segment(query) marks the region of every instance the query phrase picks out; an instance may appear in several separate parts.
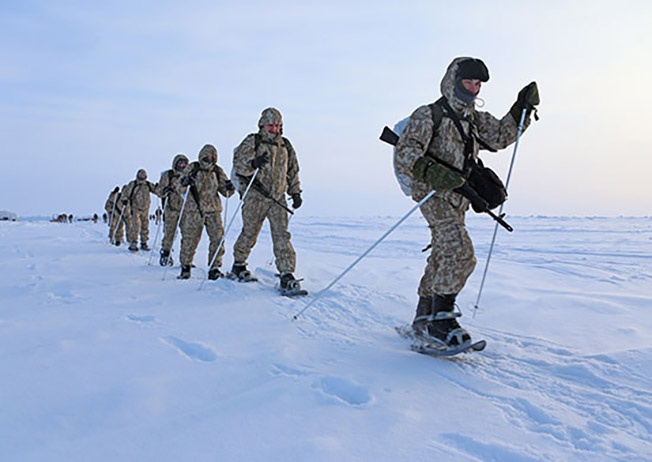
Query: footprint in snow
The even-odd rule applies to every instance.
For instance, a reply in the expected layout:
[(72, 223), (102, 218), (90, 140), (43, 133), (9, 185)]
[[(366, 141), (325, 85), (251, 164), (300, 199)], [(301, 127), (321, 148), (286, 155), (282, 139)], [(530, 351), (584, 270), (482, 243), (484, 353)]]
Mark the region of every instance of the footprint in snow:
[(129, 320), (136, 322), (143, 323), (147, 323), (156, 322), (157, 320), (155, 316), (151, 315), (128, 315), (125, 317)]
[(326, 395), (340, 401), (352, 406), (363, 406), (373, 402), (373, 396), (366, 388), (347, 379), (332, 376), (330, 377), (324, 377), (318, 380), (314, 384), (314, 388), (321, 390)]
[(175, 348), (184, 355), (189, 358), (206, 362), (211, 362), (217, 360), (217, 354), (210, 348), (197, 342), (188, 342), (172, 336), (170, 336), (162, 339), (165, 343)]

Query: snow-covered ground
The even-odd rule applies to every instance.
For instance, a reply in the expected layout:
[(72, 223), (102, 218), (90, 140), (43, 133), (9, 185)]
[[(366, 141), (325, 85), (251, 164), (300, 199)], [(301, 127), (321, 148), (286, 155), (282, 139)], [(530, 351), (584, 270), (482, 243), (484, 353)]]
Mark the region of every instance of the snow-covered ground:
[[(472, 314), (493, 229), (489, 217), (473, 215), (468, 220), (480, 263), (459, 300), (463, 324), (475, 337), (489, 340), (485, 352), (438, 360), (411, 352), (408, 343), (396, 335), (393, 327), (412, 320), (416, 299), (416, 287), (424, 266), (428, 231), (421, 217), (412, 217), (295, 321), (293, 317), (312, 298), (290, 299), (277, 295), (268, 228), (264, 228), (249, 263), (261, 282), (247, 285), (227, 280), (201, 282), (206, 273), (206, 237), (201, 241), (192, 280), (177, 281), (178, 266), (165, 271), (148, 252), (134, 255), (108, 244), (106, 224), (87, 222), (60, 224), (37, 219), (0, 223), (0, 458), (4, 461), (342, 461), (652, 461), (652, 219), (511, 217), (514, 233), (500, 230), (478, 313)], [(296, 217), (290, 222), (303, 286), (315, 294), (328, 285), (396, 221), (398, 217), (316, 218)], [(231, 266), (231, 246), (240, 227), (236, 224), (227, 236), (226, 268)]]

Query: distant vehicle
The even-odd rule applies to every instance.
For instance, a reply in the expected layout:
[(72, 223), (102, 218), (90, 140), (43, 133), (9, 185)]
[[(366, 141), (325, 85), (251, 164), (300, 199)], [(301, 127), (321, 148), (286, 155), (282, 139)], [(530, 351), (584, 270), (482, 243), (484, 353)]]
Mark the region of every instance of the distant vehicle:
[(19, 216), (15, 213), (7, 211), (0, 211), (0, 221), (17, 221)]

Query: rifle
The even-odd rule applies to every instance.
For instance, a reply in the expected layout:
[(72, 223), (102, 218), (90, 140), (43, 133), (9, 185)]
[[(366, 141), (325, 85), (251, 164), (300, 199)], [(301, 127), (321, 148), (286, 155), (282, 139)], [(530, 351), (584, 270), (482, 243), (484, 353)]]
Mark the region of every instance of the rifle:
[[(466, 182), (463, 185), (453, 190), (471, 201), (474, 206), (474, 210), (479, 213), (486, 213), (499, 224), (509, 232), (513, 231), (513, 227), (507, 223), (504, 219), (505, 214), (496, 215), (489, 209), (486, 201)], [(398, 142), (399, 136), (395, 132), (385, 125), (379, 139), (395, 147)], [(435, 158), (433, 159), (443, 164), (439, 159)]]
[[(252, 184), (253, 189), (254, 189), (265, 197), (271, 200), (276, 204), (284, 209), (291, 214), (294, 214), (294, 211), (278, 200), (272, 196), (270, 192), (265, 189), (257, 180), (254, 180)], [(237, 175), (243, 180), (249, 182), (250, 180), (249, 178), (242, 175)]]

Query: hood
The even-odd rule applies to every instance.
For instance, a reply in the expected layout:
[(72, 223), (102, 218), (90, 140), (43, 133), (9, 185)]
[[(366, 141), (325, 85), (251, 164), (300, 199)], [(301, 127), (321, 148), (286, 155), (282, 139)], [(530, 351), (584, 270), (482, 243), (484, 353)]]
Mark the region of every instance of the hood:
[(172, 162), (172, 170), (178, 171), (176, 168), (177, 163), (181, 160), (184, 160), (186, 164), (186, 166), (189, 162), (189, 161), (188, 157), (181, 153), (178, 153), (174, 158)]
[[(465, 61), (471, 60), (479, 63), (486, 69), (483, 62), (477, 58), (465, 57), (456, 57), (449, 65), (440, 84), (440, 90), (442, 95), (445, 96), (452, 108), (458, 111), (463, 111), (464, 109), (473, 108), (474, 106), (473, 102), (470, 104), (465, 102), (456, 95), (455, 88), (457, 81), (457, 76), (460, 64)], [(489, 78), (487, 70), (480, 80), (486, 82)]]
[(146, 170), (142, 169), (139, 169), (136, 176), (136, 180), (139, 181), (146, 181), (148, 176)]
[(282, 115), (280, 111), (275, 108), (271, 107), (263, 110), (260, 118), (258, 123), (258, 127), (261, 128), (265, 125), (282, 125)]
[(204, 169), (207, 169), (216, 164), (218, 155), (217, 149), (211, 144), (206, 144), (200, 151), (198, 156), (200, 167)]

